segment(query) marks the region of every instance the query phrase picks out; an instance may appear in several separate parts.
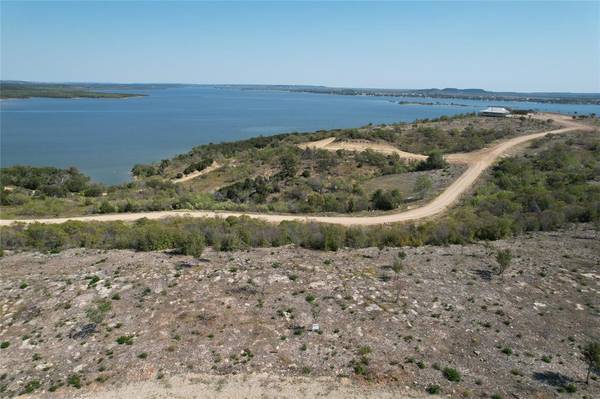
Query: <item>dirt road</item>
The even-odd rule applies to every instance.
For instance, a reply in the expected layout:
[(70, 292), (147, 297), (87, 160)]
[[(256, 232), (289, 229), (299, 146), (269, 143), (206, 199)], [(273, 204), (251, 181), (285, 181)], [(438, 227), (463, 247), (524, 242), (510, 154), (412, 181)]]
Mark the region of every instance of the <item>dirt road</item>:
[(215, 161), (213, 161), (213, 163), (204, 169), (200, 171), (195, 171), (191, 173), (180, 178), (173, 179), (172, 182), (175, 183), (179, 183), (191, 180), (200, 176), (205, 175), (221, 167), (223, 165), (221, 165)]
[(344, 150), (349, 151), (364, 151), (368, 149), (388, 155), (395, 153), (399, 155), (401, 159), (414, 160), (424, 160), (428, 157), (425, 155), (412, 153), (400, 150), (390, 144), (374, 143), (364, 141), (356, 141), (336, 142), (334, 137), (311, 142), (305, 143), (299, 145), (300, 148), (311, 148), (324, 149), (330, 151)]
[[(0, 226), (10, 225), (15, 222), (30, 223), (36, 222), (48, 224), (53, 223), (63, 223), (70, 220), (85, 221), (133, 221), (141, 218), (156, 219), (179, 216), (194, 217), (213, 217), (246, 216), (274, 223), (285, 221), (313, 222), (339, 224), (348, 226), (357, 225), (374, 225), (413, 221), (427, 218), (441, 214), (457, 202), (461, 195), (471, 188), (483, 171), (493, 164), (499, 157), (515, 147), (550, 134), (560, 134), (578, 130), (593, 131), (593, 127), (578, 123), (567, 116), (555, 114), (538, 114), (535, 118), (546, 119), (552, 119), (564, 127), (553, 130), (516, 137), (499, 143), (491, 147), (466, 154), (451, 154), (446, 157), (449, 161), (463, 162), (469, 165), (466, 171), (437, 197), (430, 202), (420, 207), (409, 210), (375, 216), (323, 216), (280, 214), (262, 214), (242, 212), (199, 211), (165, 211), (96, 215), (76, 217), (16, 220), (0, 220)], [(318, 142), (318, 146), (328, 149), (334, 148), (333, 139), (326, 139)], [(355, 146), (357, 150), (369, 148), (378, 149), (366, 143), (360, 147)], [(415, 156), (420, 154), (410, 154)]]

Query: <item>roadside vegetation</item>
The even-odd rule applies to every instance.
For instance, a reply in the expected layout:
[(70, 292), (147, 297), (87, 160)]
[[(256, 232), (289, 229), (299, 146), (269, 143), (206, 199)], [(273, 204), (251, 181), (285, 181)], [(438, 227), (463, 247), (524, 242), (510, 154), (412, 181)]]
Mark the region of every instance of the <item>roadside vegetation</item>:
[[(112, 222), (70, 222), (59, 225), (41, 225), (3, 227), (2, 231), (2, 247), (8, 249), (34, 249), (53, 252), (72, 247), (105, 248), (131, 248), (143, 251), (173, 249), (186, 254), (199, 255), (207, 245), (223, 251), (254, 247), (266, 247), (293, 244), (307, 248), (323, 250), (336, 250), (342, 247), (373, 247), (459, 244), (480, 240), (495, 240), (531, 231), (548, 231), (558, 229), (570, 223), (600, 223), (600, 139), (588, 134), (580, 134), (566, 137), (556, 136), (538, 140), (529, 155), (506, 158), (491, 170), (488, 180), (448, 215), (437, 220), (417, 225), (405, 224), (371, 227), (346, 227), (333, 225), (292, 222), (283, 222), (277, 225), (247, 217), (220, 219), (194, 219), (178, 218), (155, 221), (141, 219), (134, 223)], [(394, 194), (387, 198), (383, 192), (379, 202), (394, 201)], [(504, 263), (507, 256), (503, 255), (499, 259)]]

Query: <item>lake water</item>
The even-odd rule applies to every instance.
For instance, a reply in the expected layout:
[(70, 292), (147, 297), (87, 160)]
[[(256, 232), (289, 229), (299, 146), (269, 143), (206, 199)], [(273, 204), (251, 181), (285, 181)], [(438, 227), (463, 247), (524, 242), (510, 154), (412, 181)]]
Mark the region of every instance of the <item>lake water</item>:
[[(194, 146), (211, 142), (231, 141), (261, 135), (298, 131), (312, 131), (322, 129), (356, 127), (371, 123), (391, 123), (478, 111), (493, 104), (481, 101), (348, 96), (206, 87), (179, 87), (179, 88), (127, 91), (149, 95), (145, 97), (122, 99), (47, 99), (6, 100), (0, 102), (0, 165), (5, 166), (17, 164), (64, 167), (75, 166), (95, 180), (110, 184), (123, 182), (130, 179), (129, 171), (134, 164), (158, 161), (189, 150)], [(511, 102), (496, 102), (497, 105), (569, 113), (600, 113), (600, 106)], [(443, 103), (439, 105), (398, 105), (397, 101), (422, 101)]]

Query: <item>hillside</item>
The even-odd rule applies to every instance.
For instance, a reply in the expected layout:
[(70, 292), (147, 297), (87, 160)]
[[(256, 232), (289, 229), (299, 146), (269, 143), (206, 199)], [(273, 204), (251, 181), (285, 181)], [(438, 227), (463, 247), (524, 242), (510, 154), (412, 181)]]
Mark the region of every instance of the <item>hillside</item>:
[[(600, 384), (595, 373), (588, 387), (584, 382), (586, 369), (580, 349), (600, 331), (598, 259), (600, 236), (592, 225), (580, 225), (575, 228), (554, 233), (536, 233), (512, 239), (463, 246), (344, 249), (334, 252), (314, 251), (291, 246), (227, 252), (208, 250), (198, 259), (170, 252), (145, 252), (72, 249), (60, 254), (8, 253), (0, 259), (1, 340), (6, 343), (0, 351), (0, 398), (26, 392), (41, 394), (53, 391), (53, 397), (143, 397), (151, 392), (157, 394), (210, 392), (218, 397), (302, 396), (299, 389), (309, 392), (331, 392), (332, 397), (408, 397), (427, 396), (430, 389), (452, 397), (554, 397), (560, 392), (576, 392), (577, 398), (600, 396)], [(502, 272), (496, 256), (505, 248), (511, 252), (508, 268)]]

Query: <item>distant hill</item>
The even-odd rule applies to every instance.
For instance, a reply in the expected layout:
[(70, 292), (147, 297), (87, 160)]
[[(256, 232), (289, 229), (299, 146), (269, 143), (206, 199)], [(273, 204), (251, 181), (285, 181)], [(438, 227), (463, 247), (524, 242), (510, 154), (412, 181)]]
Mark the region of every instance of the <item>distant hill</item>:
[(510, 101), (523, 101), (549, 103), (600, 104), (600, 93), (535, 92), (531, 93), (507, 92), (495, 92), (477, 88), (464, 89), (454, 88), (404, 89), (355, 88), (344, 88), (321, 86), (270, 85), (215, 85), (219, 87), (235, 87), (244, 89), (267, 90), (279, 90), (325, 94), (348, 95), (355, 95), (413, 97), (448, 98), (459, 99)]
[(458, 88), (398, 89), (360, 88), (329, 87), (320, 85), (271, 85), (249, 84), (192, 84), (170, 83), (100, 83), (94, 82), (54, 83), (15, 81), (0, 81), (0, 98), (28, 98), (32, 97), (73, 98), (83, 97), (90, 98), (122, 98), (140, 96), (145, 94), (133, 93), (119, 93), (118, 90), (141, 90), (199, 86), (248, 90), (267, 90), (314, 93), (320, 94), (416, 97), (509, 101), (523, 101), (549, 103), (593, 104), (600, 105), (600, 93), (539, 92), (524, 93), (516, 92), (497, 92), (489, 91), (479, 88), (472, 88), (462, 89)]

